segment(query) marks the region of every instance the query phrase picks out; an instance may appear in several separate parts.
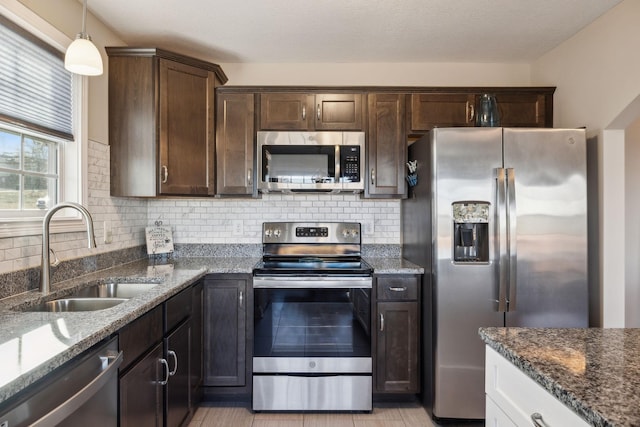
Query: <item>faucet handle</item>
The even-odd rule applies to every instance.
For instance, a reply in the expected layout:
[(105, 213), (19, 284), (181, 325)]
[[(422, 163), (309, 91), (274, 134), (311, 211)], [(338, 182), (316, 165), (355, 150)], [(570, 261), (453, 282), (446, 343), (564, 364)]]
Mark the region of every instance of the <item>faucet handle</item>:
[(49, 250), (49, 251), (52, 256), (53, 256), (53, 260), (50, 263), (50, 265), (55, 267), (59, 265), (61, 261), (60, 261), (55, 252), (51, 247)]

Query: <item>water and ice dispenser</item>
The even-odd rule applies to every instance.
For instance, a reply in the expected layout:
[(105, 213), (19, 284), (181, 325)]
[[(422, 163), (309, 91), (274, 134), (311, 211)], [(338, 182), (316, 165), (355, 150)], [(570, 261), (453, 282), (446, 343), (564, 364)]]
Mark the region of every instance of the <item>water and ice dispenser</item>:
[(489, 243), (488, 239), (489, 229), (489, 203), (476, 201), (461, 201), (452, 203), (453, 225), (453, 254), (454, 262), (467, 263), (484, 263), (489, 262)]

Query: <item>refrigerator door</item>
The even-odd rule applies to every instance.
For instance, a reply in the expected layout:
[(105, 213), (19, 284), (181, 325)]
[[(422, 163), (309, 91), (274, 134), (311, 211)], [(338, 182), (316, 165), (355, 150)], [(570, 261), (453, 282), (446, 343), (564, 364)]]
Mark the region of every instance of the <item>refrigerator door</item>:
[(587, 234), (586, 144), (584, 131), (571, 129), (510, 129), (504, 128), (504, 168), (512, 169), (515, 186), (516, 235), (511, 238), (511, 259), (516, 262), (515, 283), (510, 283), (509, 294), (511, 298), (505, 326), (549, 327), (588, 327)]
[[(495, 235), (496, 199), (496, 170), (502, 167), (502, 128), (446, 128), (431, 131), (433, 202), (432, 206), (433, 248), (432, 252), (434, 313), (434, 379), (433, 415), (440, 418), (459, 418), (482, 419), (485, 413), (484, 376), (484, 346), (478, 335), (478, 328), (484, 326), (503, 326), (504, 314), (497, 311), (497, 272)], [(453, 256), (457, 246), (466, 246), (460, 237), (455, 234), (453, 205), (461, 202), (467, 202), (472, 205), (488, 206), (488, 260), (455, 262)], [(466, 237), (475, 238), (473, 233)]]

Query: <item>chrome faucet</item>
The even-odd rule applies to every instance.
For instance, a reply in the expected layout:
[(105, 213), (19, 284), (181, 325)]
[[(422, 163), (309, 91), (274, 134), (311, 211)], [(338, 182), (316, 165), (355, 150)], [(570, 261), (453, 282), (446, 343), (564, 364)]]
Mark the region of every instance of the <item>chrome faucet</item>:
[(80, 212), (84, 218), (87, 225), (87, 230), (88, 248), (95, 248), (96, 244), (94, 234), (94, 228), (92, 218), (88, 210), (83, 206), (79, 204), (71, 202), (62, 202), (52, 207), (46, 214), (43, 221), (42, 250), (41, 266), (40, 289), (42, 293), (46, 295), (50, 292), (50, 241), (50, 222), (53, 215), (59, 210), (65, 208), (72, 208)]

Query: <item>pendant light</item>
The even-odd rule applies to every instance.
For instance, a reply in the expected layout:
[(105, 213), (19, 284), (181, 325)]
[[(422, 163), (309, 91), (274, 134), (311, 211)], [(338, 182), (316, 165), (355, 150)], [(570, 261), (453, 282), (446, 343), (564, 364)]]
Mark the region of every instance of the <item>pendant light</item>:
[(76, 74), (92, 76), (101, 75), (103, 72), (102, 58), (96, 46), (91, 42), (91, 38), (86, 32), (87, 0), (84, 0), (82, 26), (82, 31), (77, 34), (76, 38), (69, 46), (65, 55), (65, 68), (69, 71)]

